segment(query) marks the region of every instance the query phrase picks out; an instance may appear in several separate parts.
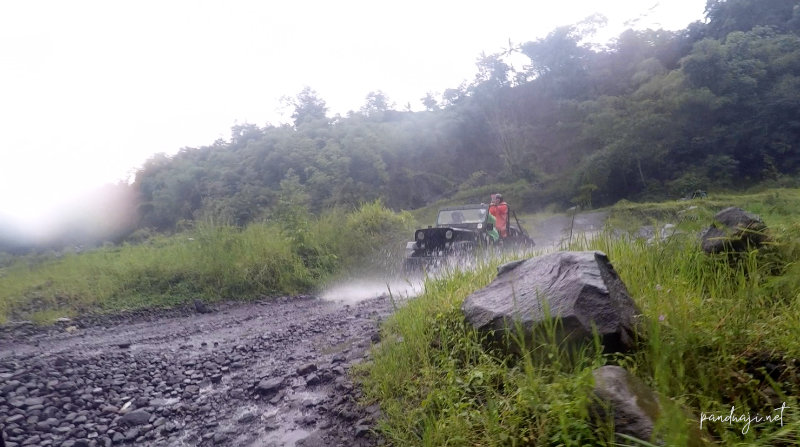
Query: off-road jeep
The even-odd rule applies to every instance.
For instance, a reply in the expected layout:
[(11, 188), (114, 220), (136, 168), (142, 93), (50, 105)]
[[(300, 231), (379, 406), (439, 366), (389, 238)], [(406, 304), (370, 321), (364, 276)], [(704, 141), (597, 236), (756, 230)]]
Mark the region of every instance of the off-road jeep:
[(435, 226), (416, 230), (414, 234), (414, 241), (406, 243), (406, 252), (405, 267), (406, 271), (414, 271), (440, 264), (442, 260), (457, 256), (466, 256), (474, 254), (478, 248), (487, 247), (507, 247), (524, 245), (528, 247), (535, 245), (533, 241), (521, 227), (517, 220), (517, 226), (510, 225), (508, 229), (508, 237), (495, 242), (488, 232), (493, 231), (493, 225), (488, 222), (488, 204), (471, 204), (458, 206), (446, 207), (439, 210)]

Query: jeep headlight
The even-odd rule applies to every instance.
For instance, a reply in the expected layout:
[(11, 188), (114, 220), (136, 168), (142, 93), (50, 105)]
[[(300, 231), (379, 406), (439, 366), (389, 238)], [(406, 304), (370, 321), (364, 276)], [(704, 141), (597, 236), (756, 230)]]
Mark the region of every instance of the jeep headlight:
[(424, 240), (425, 237), (424, 232), (420, 231), (418, 233), (417, 231), (416, 238), (419, 242), (420, 241)]
[(447, 230), (445, 233), (445, 237), (448, 241), (449, 240), (453, 238), (453, 231), (451, 230)]
[(477, 224), (477, 229), (481, 229), (483, 228), (483, 224), (482, 223), (478, 223), (480, 224)]

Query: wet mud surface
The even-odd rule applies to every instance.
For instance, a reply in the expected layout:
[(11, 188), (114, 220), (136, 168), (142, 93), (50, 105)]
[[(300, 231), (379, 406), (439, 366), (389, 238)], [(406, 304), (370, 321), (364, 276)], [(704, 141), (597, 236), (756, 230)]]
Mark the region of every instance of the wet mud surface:
[(348, 373), (351, 366), (366, 359), (369, 346), (378, 340), (378, 325), (392, 310), (391, 300), (385, 296), (348, 304), (309, 297), (298, 297), (247, 303), (222, 303), (208, 309), (191, 307), (165, 311), (143, 311), (135, 314), (64, 321), (45, 329), (26, 324), (0, 327), (0, 422), (7, 446), (73, 446), (145, 445), (158, 446), (368, 446), (380, 443), (371, 431), (379, 412), (376, 405), (366, 408), (359, 404), (360, 393)]

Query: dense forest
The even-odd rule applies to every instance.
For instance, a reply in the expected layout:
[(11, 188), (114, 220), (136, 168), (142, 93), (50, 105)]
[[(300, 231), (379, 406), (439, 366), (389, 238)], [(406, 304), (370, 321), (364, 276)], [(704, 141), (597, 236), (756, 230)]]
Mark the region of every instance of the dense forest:
[[(139, 220), (131, 230), (174, 231), (198, 219), (241, 225), (272, 216), (279, 207), (289, 204), (316, 212), (336, 206), (348, 206), (378, 199), (391, 209), (415, 209), (442, 199), (485, 200), (490, 192), (501, 189), (518, 209), (535, 210), (550, 205), (563, 208), (574, 204), (601, 206), (624, 200), (677, 198), (695, 189), (741, 188), (763, 183), (794, 184), (800, 163), (800, 0), (707, 0), (706, 21), (693, 23), (681, 31), (629, 30), (604, 47), (584, 43), (603, 18), (592, 17), (581, 23), (556, 29), (541, 39), (520, 44), (501, 53), (479, 56), (475, 78), (438, 95), (430, 93), (421, 99), (426, 111), (399, 110), (381, 90), (369, 94), (361, 110), (330, 118), (325, 101), (310, 87), (293, 97), (292, 123), (278, 126), (247, 124), (233, 126), (231, 137), (200, 148), (185, 148), (173, 156), (155, 155), (139, 170), (132, 186)], [(528, 63), (515, 71), (507, 60), (523, 55)]]

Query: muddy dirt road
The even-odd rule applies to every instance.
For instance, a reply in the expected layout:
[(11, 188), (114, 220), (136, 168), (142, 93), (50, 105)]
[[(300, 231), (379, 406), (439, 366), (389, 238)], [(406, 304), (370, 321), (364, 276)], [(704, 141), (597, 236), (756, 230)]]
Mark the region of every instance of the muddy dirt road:
[(182, 446), (329, 446), (373, 445), (378, 441), (368, 432), (379, 411), (375, 408), (361, 408), (354, 403), (359, 396), (345, 372), (351, 365), (363, 359), (370, 344), (376, 341), (378, 324), (393, 308), (388, 297), (378, 297), (350, 305), (306, 297), (259, 302), (221, 304), (203, 314), (192, 308), (90, 320), (62, 322), (46, 331), (29, 325), (0, 329), (0, 421), (8, 446), (98, 446), (123, 445)]

